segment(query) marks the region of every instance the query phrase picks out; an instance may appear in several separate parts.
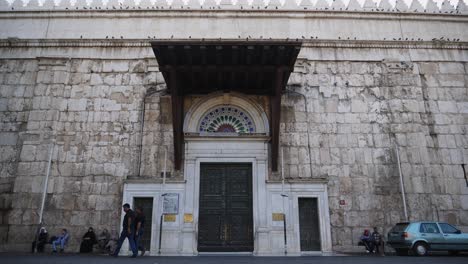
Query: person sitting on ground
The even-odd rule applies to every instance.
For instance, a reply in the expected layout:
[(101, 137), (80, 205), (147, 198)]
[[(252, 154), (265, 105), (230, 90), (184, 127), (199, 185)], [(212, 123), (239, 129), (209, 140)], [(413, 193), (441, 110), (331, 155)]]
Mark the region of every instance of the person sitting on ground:
[(83, 239), (80, 246), (80, 253), (89, 253), (93, 251), (93, 245), (97, 243), (96, 236), (92, 227), (91, 226), (85, 234), (84, 233)]
[[(45, 227), (41, 227), (34, 240), (32, 243), (32, 252), (33, 254), (35, 250), (40, 253), (44, 252), (44, 248), (46, 243), (47, 245), (48, 235), (47, 231)], [(36, 247), (37, 244), (37, 249)]]
[(98, 246), (102, 254), (103, 253), (106, 251), (106, 246), (110, 239), (110, 234), (108, 230), (106, 229), (104, 229), (100, 234), (98, 237)]
[(366, 248), (366, 252), (369, 253), (373, 252), (373, 249), (371, 239), (370, 233), (368, 229), (365, 229), (363, 234), (360, 238), (361, 242), (363, 243)]
[(106, 248), (111, 255), (116, 250), (117, 246), (118, 238), (119, 238), (119, 234), (114, 230), (112, 230), (110, 239), (107, 244), (106, 243), (105, 250)]
[(68, 242), (69, 238), (69, 234), (67, 230), (68, 229), (62, 229), (62, 231), (60, 235), (52, 242), (53, 252), (54, 253), (58, 252), (57, 251), (57, 245), (61, 246), (60, 247), (60, 252), (63, 252), (65, 247)]

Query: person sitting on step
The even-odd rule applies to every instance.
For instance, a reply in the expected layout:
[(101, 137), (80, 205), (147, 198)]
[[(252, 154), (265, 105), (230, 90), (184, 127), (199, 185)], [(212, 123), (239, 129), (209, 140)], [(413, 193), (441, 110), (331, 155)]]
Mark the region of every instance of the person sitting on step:
[(67, 230), (67, 229), (64, 228), (59, 236), (52, 242), (53, 252), (54, 253), (58, 252), (57, 251), (57, 245), (61, 246), (60, 247), (60, 252), (63, 252), (66, 245), (67, 245), (69, 238), (69, 234)]

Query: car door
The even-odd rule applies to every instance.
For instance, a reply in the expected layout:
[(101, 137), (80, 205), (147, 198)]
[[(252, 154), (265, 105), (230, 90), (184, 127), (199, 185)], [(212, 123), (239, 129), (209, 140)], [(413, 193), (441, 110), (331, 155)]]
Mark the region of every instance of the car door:
[(444, 237), (445, 243), (445, 247), (443, 247), (447, 250), (468, 250), (468, 234), (464, 233), (461, 233), (458, 229), (451, 225), (446, 223), (438, 223), (442, 231)]
[(435, 223), (421, 223), (419, 232), (420, 230), (421, 238), (422, 238), (427, 241), (427, 242), (432, 250), (443, 250), (445, 242), (443, 234), (441, 233), (437, 224)]

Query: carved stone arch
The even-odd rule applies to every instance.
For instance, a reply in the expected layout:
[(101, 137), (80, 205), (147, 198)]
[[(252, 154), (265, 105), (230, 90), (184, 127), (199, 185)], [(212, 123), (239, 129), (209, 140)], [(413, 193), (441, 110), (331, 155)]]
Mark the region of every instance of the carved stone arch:
[(268, 117), (262, 108), (256, 103), (242, 95), (237, 93), (232, 92), (222, 94), (218, 93), (212, 94), (199, 100), (192, 105), (185, 116), (183, 128), (184, 133), (199, 133), (199, 127), (201, 119), (211, 110), (220, 106), (232, 106), (244, 110), (252, 120), (255, 126), (255, 133), (258, 134), (270, 135)]

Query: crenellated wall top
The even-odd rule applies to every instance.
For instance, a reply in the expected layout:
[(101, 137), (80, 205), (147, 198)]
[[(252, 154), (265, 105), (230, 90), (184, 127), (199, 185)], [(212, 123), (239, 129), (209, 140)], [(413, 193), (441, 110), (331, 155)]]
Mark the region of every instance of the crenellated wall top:
[(323, 41), (373, 41), (396, 42), (403, 41), (423, 43), (427, 41), (434, 42), (463, 43), (468, 41), (468, 13), (465, 5), (459, 4), (459, 10), (453, 9), (448, 0), (442, 3), (442, 9), (436, 9), (437, 5), (430, 0), (424, 11), (418, 0), (414, 0), (410, 11), (404, 2), (397, 2), (393, 7), (388, 0), (382, 0), (378, 6), (374, 0), (364, 0), (362, 7), (359, 0), (350, 0), (346, 7), (341, 0), (335, 0), (330, 7), (321, 0), (312, 5), (312, 0), (303, 0), (299, 5), (289, 0), (283, 4), (281, 0), (269, 0), (268, 5), (264, 4), (263, 0), (252, 0), (251, 4), (245, 0), (238, 0), (234, 3), (229, 0), (204, 0), (203, 4), (197, 0), (173, 0), (169, 3), (164, 0), (31, 0), (25, 6), (23, 0), (16, 0), (10, 5), (4, 0), (0, 0), (1, 5), (0, 18), (0, 39), (20, 39), (41, 40), (48, 39), (101, 40), (204, 39), (242, 39), (247, 41), (251, 39), (289, 39)]
[(468, 6), (463, 0), (459, 0), (456, 5), (452, 5), (451, 1), (445, 0), (439, 5), (433, 0), (427, 0), (427, 4), (423, 6), (419, 0), (382, 0), (377, 3), (376, 0), (366, 0), (362, 1), (354, 0), (350, 0), (345, 4), (346, 1), (340, 0), (332, 0), (331, 2), (324, 0), (0, 0), (0, 11), (7, 11), (14, 12), (27, 11), (54, 10), (58, 11), (103, 10), (121, 11), (128, 10), (223, 10), (258, 11), (269, 11), (273, 12), (278, 11), (310, 11), (353, 12), (385, 12), (408, 13), (443, 14), (451, 14), (455, 15), (468, 14)]

